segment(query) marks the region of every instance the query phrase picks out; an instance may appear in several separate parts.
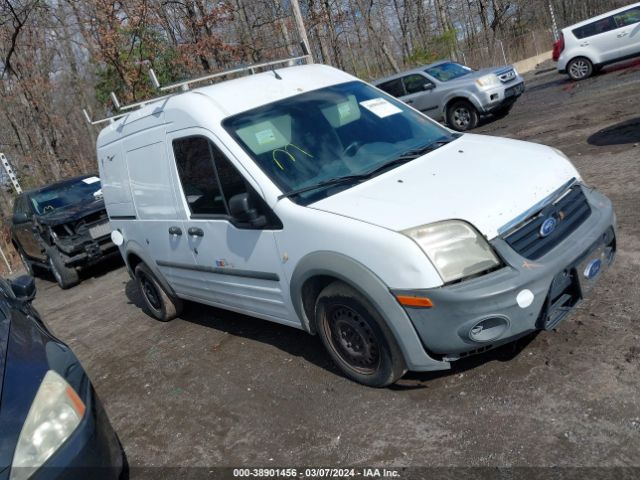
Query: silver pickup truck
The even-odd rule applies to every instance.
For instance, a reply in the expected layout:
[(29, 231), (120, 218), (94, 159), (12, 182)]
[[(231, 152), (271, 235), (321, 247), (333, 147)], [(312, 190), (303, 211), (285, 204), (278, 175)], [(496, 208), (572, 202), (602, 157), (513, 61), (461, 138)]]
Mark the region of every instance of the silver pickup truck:
[(372, 82), (375, 86), (407, 103), (437, 121), (445, 121), (452, 128), (458, 131), (467, 131), (476, 127), (482, 115), (492, 114), (498, 116), (506, 116), (518, 98), (525, 90), (524, 80), (511, 65), (495, 68), (488, 68), (476, 71), (466, 66), (450, 61), (442, 61), (407, 71)]

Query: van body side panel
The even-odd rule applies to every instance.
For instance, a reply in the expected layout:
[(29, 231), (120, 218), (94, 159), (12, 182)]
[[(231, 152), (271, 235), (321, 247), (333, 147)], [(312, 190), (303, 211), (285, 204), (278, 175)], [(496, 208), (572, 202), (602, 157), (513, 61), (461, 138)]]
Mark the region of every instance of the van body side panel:
[(135, 207), (133, 203), (129, 181), (129, 176), (126, 161), (121, 142), (115, 142), (99, 148), (97, 154), (103, 193), (107, 210), (110, 217), (118, 217), (125, 216), (127, 217), (136, 216)]

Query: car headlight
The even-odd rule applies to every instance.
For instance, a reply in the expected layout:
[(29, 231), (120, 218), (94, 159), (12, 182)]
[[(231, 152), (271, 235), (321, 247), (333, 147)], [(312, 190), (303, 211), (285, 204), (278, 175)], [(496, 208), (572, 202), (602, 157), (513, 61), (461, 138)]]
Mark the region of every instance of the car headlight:
[(49, 370), (45, 375), (34, 399), (21, 431), (13, 459), (10, 480), (21, 480), (29, 478), (69, 437), (79, 425), (86, 409), (84, 404), (72, 387), (55, 371)]
[(477, 85), (481, 87), (482, 88), (486, 88), (499, 85), (501, 83), (497, 75), (492, 73), (481, 77), (476, 80)]
[(421, 248), (434, 265), (444, 282), (447, 283), (467, 277), (497, 267), (501, 263), (486, 240), (470, 225), (462, 221), (453, 220), (435, 223), (406, 230), (402, 232), (414, 240)]

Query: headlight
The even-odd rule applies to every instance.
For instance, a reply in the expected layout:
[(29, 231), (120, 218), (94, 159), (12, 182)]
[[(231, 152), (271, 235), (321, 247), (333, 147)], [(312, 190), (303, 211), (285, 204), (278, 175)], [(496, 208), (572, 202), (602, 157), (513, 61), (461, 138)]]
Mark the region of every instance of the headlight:
[(433, 263), (445, 283), (450, 282), (482, 272), (500, 265), (500, 261), (497, 257), (488, 243), (472, 226), (462, 221), (452, 220), (432, 224), (410, 229), (403, 232), (417, 243)]
[(20, 480), (29, 478), (69, 437), (79, 425), (85, 412), (85, 405), (70, 385), (56, 372), (49, 370), (46, 374), (38, 390), (21, 431), (13, 459), (10, 480)]
[(492, 87), (493, 86), (500, 85), (500, 81), (497, 75), (492, 73), (484, 76), (476, 80), (477, 85), (481, 87), (482, 88)]

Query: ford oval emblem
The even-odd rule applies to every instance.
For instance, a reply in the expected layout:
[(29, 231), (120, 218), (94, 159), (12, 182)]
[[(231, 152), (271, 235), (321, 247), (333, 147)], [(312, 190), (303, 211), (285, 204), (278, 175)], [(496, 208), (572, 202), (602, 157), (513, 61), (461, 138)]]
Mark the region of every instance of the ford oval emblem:
[(539, 235), (543, 238), (548, 236), (555, 231), (555, 230), (557, 226), (557, 220), (553, 217), (548, 217), (542, 224), (539, 231)]
[(601, 269), (601, 267), (602, 263), (600, 259), (595, 259), (590, 262), (589, 262), (584, 271), (584, 276), (588, 279), (592, 279), (598, 275)]

